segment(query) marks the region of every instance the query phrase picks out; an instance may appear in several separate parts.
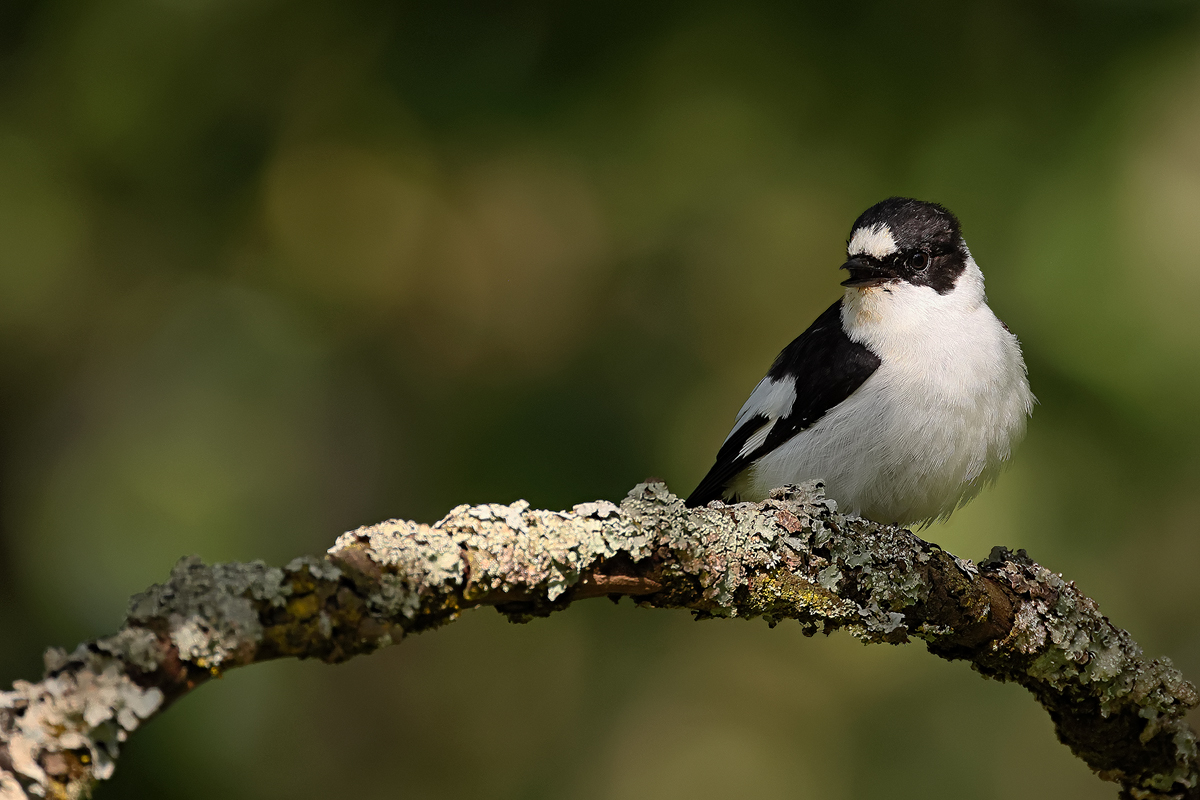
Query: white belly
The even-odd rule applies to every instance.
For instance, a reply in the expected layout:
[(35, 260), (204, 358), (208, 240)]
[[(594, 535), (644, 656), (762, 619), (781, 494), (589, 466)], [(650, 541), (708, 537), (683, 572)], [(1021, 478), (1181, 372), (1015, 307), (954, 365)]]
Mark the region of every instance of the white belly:
[(983, 304), (977, 312), (958, 320), (957, 331), (931, 331), (928, 340), (910, 339), (895, 349), (873, 347), (883, 360), (881, 366), (855, 393), (825, 414), (818, 422), (760, 459), (731, 487), (746, 499), (762, 497), (783, 484), (823, 479), (828, 496), (838, 502), (839, 510), (884, 523), (913, 524), (946, 517), (993, 479), (1023, 434), (1033, 401), (1017, 341)]

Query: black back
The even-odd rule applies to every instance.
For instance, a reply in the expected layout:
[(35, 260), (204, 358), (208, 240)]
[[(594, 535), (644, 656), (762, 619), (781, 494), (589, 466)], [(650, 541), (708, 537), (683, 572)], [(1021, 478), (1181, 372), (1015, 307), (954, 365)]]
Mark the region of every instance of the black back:
[(779, 354), (767, 374), (772, 380), (794, 380), (796, 397), (789, 414), (777, 421), (762, 445), (744, 456), (739, 455), (748, 438), (770, 421), (765, 415), (759, 414), (745, 418), (720, 449), (714, 465), (686, 501), (688, 507), (700, 506), (721, 498), (729, 482), (756, 460), (779, 446), (820, 419), (826, 412), (843, 401), (861, 386), (880, 365), (880, 359), (864, 345), (852, 341), (846, 336), (841, 323), (841, 299), (820, 315), (814, 323)]

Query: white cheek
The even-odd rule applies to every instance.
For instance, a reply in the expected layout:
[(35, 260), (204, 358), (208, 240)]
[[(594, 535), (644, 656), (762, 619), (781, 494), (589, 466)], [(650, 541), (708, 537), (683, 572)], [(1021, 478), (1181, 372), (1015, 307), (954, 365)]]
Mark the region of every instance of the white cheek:
[(892, 355), (934, 347), (939, 350), (955, 346), (963, 334), (962, 325), (975, 325), (974, 316), (981, 307), (987, 308), (982, 274), (973, 259), (968, 257), (966, 265), (951, 291), (943, 295), (928, 286), (917, 286), (900, 280), (876, 287), (846, 289), (842, 307), (843, 326), (850, 338), (869, 347), (880, 356)]

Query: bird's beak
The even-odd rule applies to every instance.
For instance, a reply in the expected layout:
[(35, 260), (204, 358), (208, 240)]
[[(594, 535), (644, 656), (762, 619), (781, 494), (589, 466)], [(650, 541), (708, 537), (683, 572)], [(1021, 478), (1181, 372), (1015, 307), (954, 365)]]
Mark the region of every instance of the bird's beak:
[(839, 268), (847, 270), (851, 276), (840, 284), (849, 287), (867, 287), (876, 286), (895, 279), (899, 277), (892, 271), (859, 258), (850, 258)]

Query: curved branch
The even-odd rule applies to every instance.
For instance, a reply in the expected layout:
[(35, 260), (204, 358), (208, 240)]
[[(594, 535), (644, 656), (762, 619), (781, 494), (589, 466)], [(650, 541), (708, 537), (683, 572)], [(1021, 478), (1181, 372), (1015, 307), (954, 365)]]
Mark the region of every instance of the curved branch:
[(533, 510), (527, 504), (460, 506), (433, 526), (395, 520), (345, 533), (323, 559), (300, 557), (281, 569), (258, 563), (205, 566), (196, 558), (181, 559), (166, 582), (132, 598), (126, 623), (116, 635), (81, 645), (73, 652), (46, 651), (46, 675), (40, 683), (18, 682), (0, 697), (0, 800), (86, 797), (94, 781), (111, 776), (120, 743), (146, 720), (204, 681), (230, 668), (285, 656), (339, 662), (450, 622), (465, 610), (490, 604), (517, 622), (563, 609), (576, 599), (629, 594), (646, 607), (689, 608), (699, 616), (798, 620), (806, 634), (844, 629), (866, 642), (900, 644), (916, 636), (942, 658), (969, 660), (982, 675), (1025, 685), (1050, 713), (1060, 739), (1103, 778), (1120, 784), (1124, 798), (1200, 798), (1195, 735), (1182, 716), (1199, 702), (1196, 691), (1165, 659), (1148, 661), (1132, 638), (1101, 615), (1095, 602), (1024, 554), (997, 548), (977, 567), (904, 530), (838, 514), (817, 485), (784, 488), (763, 503), (688, 509), (661, 482), (636, 486), (620, 507), (605, 501), (580, 505), (568, 512)]

